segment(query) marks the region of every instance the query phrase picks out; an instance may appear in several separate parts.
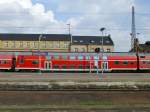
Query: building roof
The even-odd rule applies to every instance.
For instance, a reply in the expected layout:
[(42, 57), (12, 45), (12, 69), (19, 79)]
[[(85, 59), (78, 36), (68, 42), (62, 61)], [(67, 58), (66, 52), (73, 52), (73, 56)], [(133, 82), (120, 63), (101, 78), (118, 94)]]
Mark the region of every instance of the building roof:
[[(20, 41), (24, 40), (25, 41), (38, 41), (39, 39), (39, 37), (41, 34), (9, 34), (11, 33), (7, 34), (8, 33), (4, 34), (0, 34), (0, 40), (9, 40)], [(70, 41), (70, 35), (68, 34), (42, 34), (42, 36), (43, 37), (47, 37), (43, 39), (41, 40), (54, 41)]]
[(141, 52), (145, 52), (150, 53), (150, 45), (146, 44), (140, 44), (139, 47), (139, 51)]
[[(102, 45), (102, 36), (72, 36), (72, 44), (75, 45)], [(103, 44), (106, 45), (114, 45), (114, 44), (109, 34), (108, 36), (104, 36), (103, 39)]]
[[(139, 44), (139, 52), (142, 53), (150, 53), (150, 41), (146, 41), (148, 42), (145, 42), (145, 44)], [(132, 49), (128, 52), (135, 52), (136, 51), (135, 48), (133, 49)]]

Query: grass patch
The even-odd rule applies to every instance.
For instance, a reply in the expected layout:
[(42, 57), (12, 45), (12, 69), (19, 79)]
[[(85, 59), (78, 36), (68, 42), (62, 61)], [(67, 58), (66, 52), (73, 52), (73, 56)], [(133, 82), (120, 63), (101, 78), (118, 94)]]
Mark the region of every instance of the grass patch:
[(89, 106), (103, 106), (101, 105), (105, 106), (109, 106), (113, 105), (112, 101), (108, 101), (104, 100), (106, 101), (102, 101), (98, 100), (100, 101), (83, 101), (78, 104), (80, 105), (84, 106), (82, 105)]

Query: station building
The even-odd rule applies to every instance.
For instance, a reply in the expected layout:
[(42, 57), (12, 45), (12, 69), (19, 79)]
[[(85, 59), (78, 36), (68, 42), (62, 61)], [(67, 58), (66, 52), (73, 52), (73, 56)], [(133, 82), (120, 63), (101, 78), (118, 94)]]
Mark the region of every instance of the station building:
[(71, 47), (71, 51), (74, 52), (95, 52), (95, 50), (96, 48), (100, 48), (101, 52), (102, 50), (102, 45), (103, 43), (103, 48), (105, 52), (113, 52), (114, 50), (114, 44), (110, 36), (110, 35), (106, 36), (103, 36), (105, 37), (99, 36), (73, 36), (73, 41)]
[(103, 37), (103, 47), (105, 52), (113, 52), (114, 50), (114, 44), (110, 36), (110, 35), (102, 37), (101, 36), (75, 36), (67, 34), (13, 34), (7, 33), (9, 34), (0, 34), (0, 51), (35, 51), (42, 50), (40, 51), (58, 52), (94, 52), (95, 48), (100, 47), (98, 48), (102, 49), (102, 39)]
[[(143, 44), (139, 44), (138, 48), (139, 46), (139, 53), (150, 53), (150, 41), (147, 41)], [(134, 48), (129, 51), (130, 52), (136, 52), (136, 48)]]

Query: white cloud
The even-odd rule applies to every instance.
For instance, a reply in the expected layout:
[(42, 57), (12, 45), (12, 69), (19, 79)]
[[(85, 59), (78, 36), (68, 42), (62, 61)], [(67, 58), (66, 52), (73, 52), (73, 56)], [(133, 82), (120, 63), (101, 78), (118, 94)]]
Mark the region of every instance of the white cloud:
[[(57, 7), (55, 6), (55, 8), (50, 4), (48, 4), (50, 2), (46, 2), (47, 4), (35, 3), (34, 5), (31, 0), (0, 0), (0, 32), (4, 32), (33, 33), (67, 33), (68, 29), (67, 28), (67, 23), (71, 23), (71, 32), (75, 35), (101, 35), (101, 32), (98, 30), (102, 27), (106, 27), (107, 31), (107, 33), (111, 34), (112, 39), (115, 43), (115, 51), (129, 51), (130, 45), (130, 31), (118, 30), (111, 30), (114, 29), (126, 29), (126, 28), (130, 29), (131, 23), (131, 5), (135, 5), (136, 7), (135, 0), (55, 0), (55, 4), (57, 3)], [(135, 22), (140, 23), (149, 26), (149, 19), (144, 17), (140, 19), (142, 20), (138, 20)], [(23, 26), (27, 28), (14, 28), (14, 26)], [(46, 10), (45, 6), (43, 5), (49, 5), (47, 6), (51, 8), (50, 9)], [(147, 39), (142, 38), (142, 41)], [(53, 12), (51, 9), (52, 6)], [(2, 26), (6, 26), (7, 27), (2, 27)], [(144, 37), (143, 35), (140, 36)], [(146, 19), (147, 23), (145, 21)]]
[[(67, 20), (71, 22), (73, 28), (72, 31), (73, 34), (90, 35), (101, 35), (99, 29), (102, 27), (106, 27), (106, 29), (120, 28), (122, 29), (124, 28), (123, 24), (128, 25), (124, 27), (132, 26), (129, 24), (131, 20), (130, 19), (131, 6), (135, 3), (134, 0), (90, 0), (71, 0), (70, 2), (67, 0), (63, 0), (64, 4), (59, 6), (58, 11), (64, 13), (77, 13), (80, 15), (78, 16)], [(118, 51), (129, 51), (130, 45), (130, 32), (128, 31), (113, 30), (109, 30), (106, 32), (110, 33), (115, 44), (115, 50)], [(128, 15), (130, 17), (125, 17)], [(81, 27), (81, 31), (80, 29)]]
[(5, 1), (7, 0), (1, 0), (0, 3), (0, 32), (5, 32), (22, 33), (59, 33), (65, 32), (58, 29), (52, 29), (48, 27), (59, 27), (63, 25), (64, 24), (60, 21), (57, 21), (55, 18), (54, 13), (50, 10), (46, 11), (46, 10), (43, 4), (38, 4), (40, 3), (33, 4), (31, 0), (11, 0)]

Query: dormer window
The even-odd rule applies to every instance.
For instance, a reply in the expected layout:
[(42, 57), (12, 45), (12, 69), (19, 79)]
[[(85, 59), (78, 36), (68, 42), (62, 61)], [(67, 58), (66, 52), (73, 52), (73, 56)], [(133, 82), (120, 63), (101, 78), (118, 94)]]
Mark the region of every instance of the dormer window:
[(111, 42), (107, 40), (106, 43), (110, 43)]
[(95, 41), (93, 40), (89, 41), (92, 43), (95, 43)]
[(76, 40), (74, 40), (74, 42), (79, 42)]
[(80, 40), (81, 44), (83, 41), (84, 40)]

